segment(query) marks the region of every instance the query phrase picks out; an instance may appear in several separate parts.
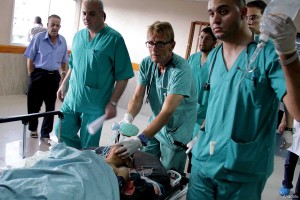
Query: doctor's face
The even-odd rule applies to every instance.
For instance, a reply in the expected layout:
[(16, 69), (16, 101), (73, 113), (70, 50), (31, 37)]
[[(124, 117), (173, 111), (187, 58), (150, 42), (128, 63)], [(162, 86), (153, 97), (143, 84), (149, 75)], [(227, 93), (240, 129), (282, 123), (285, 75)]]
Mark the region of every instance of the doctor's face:
[(150, 56), (152, 61), (159, 64), (164, 65), (170, 60), (172, 56), (172, 52), (175, 46), (175, 42), (173, 41), (171, 41), (164, 36), (160, 34), (155, 34), (157, 35), (148, 35), (148, 40), (146, 43), (147, 46), (149, 51)]
[[(242, 23), (242, 19), (246, 17), (246, 13), (242, 13), (241, 9), (237, 2), (239, 0), (209, 0), (208, 5), (208, 13), (209, 15), (210, 25), (216, 38), (221, 40), (224, 41), (230, 40), (234, 40), (236, 36), (235, 34), (238, 33)], [(246, 12), (246, 8), (244, 6), (244, 12)]]
[(104, 25), (104, 15), (105, 17), (104, 11), (100, 9), (99, 3), (96, 2), (98, 1), (83, 1), (82, 6), (82, 16), (83, 22), (87, 29), (88, 29), (92, 31), (97, 31), (101, 29)]

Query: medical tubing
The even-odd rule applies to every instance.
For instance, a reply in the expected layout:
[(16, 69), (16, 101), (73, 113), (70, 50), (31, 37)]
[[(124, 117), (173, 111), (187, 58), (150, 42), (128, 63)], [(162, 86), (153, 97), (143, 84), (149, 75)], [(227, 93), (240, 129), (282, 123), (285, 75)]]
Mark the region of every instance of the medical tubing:
[(285, 0), (287, 1), (281, 0), (271, 0), (267, 5), (263, 14), (263, 16), (260, 25), (260, 32), (261, 32), (259, 40), (262, 41), (266, 42), (269, 38), (269, 35), (266, 34), (265, 31), (270, 32), (274, 32), (273, 27), (272, 27), (267, 23), (265, 22), (265, 18), (271, 14), (278, 15), (284, 15), (288, 16), (293, 20), (294, 20), (300, 8), (300, 0)]

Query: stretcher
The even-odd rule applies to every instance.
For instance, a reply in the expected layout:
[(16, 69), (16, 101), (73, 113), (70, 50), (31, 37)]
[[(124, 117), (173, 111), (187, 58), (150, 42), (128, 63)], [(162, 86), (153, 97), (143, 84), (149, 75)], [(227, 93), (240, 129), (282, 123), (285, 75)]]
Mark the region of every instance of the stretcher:
[[(120, 194), (121, 200), (136, 200), (141, 199), (145, 200), (149, 199), (154, 200), (167, 200), (165, 199), (174, 200), (180, 200), (186, 194), (188, 182), (188, 178), (186, 178), (185, 174), (181, 174), (173, 170), (167, 171), (164, 168), (158, 158), (150, 154), (140, 151), (139, 151), (133, 155), (133, 162), (135, 169), (151, 169), (151, 173), (146, 177), (162, 186), (163, 190), (160, 196), (154, 193), (150, 193), (144, 194), (143, 187), (136, 185), (136, 192), (130, 195)], [(58, 115), (59, 119), (63, 119), (63, 114), (57, 110), (52, 112), (39, 113), (33, 114), (16, 116), (5, 118), (0, 118), (0, 123), (4, 123), (16, 121), (20, 121), (24, 124), (23, 135), (23, 158), (27, 157), (25, 152), (26, 143), (26, 127), (30, 119), (48, 116)], [(97, 147), (95, 153), (100, 154), (104, 147)], [(180, 143), (175, 144), (181, 146), (186, 149), (186, 146)], [(60, 130), (59, 132), (58, 140), (60, 143)]]
[[(26, 139), (27, 125), (29, 122), (29, 120), (38, 118), (42, 117), (51, 116), (59, 115), (57, 116), (61, 119), (63, 119), (63, 113), (59, 111), (49, 111), (51, 112), (36, 113), (25, 115), (13, 116), (6, 118), (0, 118), (0, 123), (5, 123), (17, 121), (21, 121), (24, 126), (23, 127), (23, 139), (22, 150), (22, 154), (23, 160), (26, 156), (26, 150), (25, 152), (26, 144)], [(58, 140), (60, 143), (60, 140), (61, 124), (60, 127)]]

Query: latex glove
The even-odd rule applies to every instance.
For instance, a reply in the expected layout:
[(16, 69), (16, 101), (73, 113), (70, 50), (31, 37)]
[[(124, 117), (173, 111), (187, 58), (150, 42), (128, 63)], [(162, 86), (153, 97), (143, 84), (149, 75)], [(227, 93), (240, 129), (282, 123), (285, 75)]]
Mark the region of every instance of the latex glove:
[(276, 50), (279, 55), (292, 53), (296, 51), (296, 40), (297, 30), (294, 23), (292, 19), (286, 15), (281, 14), (275, 15), (277, 14), (271, 14), (263, 17), (260, 28), (260, 32), (270, 36), (273, 40)]
[(293, 131), (292, 131), (287, 130), (283, 132), (282, 137), (282, 143), (280, 147), (281, 149), (285, 149), (289, 148), (292, 144), (293, 140)]
[(124, 123), (130, 123), (131, 124), (133, 120), (133, 116), (129, 113), (125, 113), (123, 118), (119, 123), (120, 125)]
[(137, 136), (133, 136), (135, 137), (131, 137), (128, 139), (115, 144), (115, 145), (119, 145), (122, 146), (121, 148), (117, 149), (115, 153), (120, 157), (123, 159), (124, 159), (130, 156), (134, 153), (140, 148), (142, 147), (142, 144), (140, 140)]
[(198, 138), (197, 135), (196, 138), (195, 136), (193, 140), (191, 140), (186, 146), (189, 148), (186, 150), (186, 154), (190, 153), (192, 149)]

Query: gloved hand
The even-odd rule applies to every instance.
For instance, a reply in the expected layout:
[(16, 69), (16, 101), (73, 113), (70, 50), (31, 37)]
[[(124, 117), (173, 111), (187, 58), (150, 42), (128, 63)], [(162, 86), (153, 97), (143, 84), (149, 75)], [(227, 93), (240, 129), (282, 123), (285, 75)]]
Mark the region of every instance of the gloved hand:
[(192, 149), (198, 138), (198, 136), (195, 136), (197, 137), (193, 137), (195, 138), (193, 139), (186, 145), (188, 148), (186, 151), (186, 154), (190, 153), (190, 152)]
[(140, 140), (137, 136), (133, 136), (135, 137), (131, 137), (126, 140), (117, 143), (114, 145), (121, 145), (122, 147), (118, 149), (117, 149), (115, 153), (123, 159), (124, 159), (130, 156), (134, 153), (140, 148), (142, 147), (142, 144)]
[(293, 140), (293, 131), (289, 130), (285, 130), (282, 135), (282, 143), (280, 147), (281, 149), (285, 149), (289, 148), (292, 144)]
[(133, 116), (129, 113), (125, 113), (123, 118), (119, 123), (120, 125), (124, 123), (130, 123), (131, 124), (133, 120)]
[(294, 23), (292, 19), (286, 15), (281, 14), (275, 15), (277, 14), (269, 14), (271, 15), (264, 16), (262, 20), (260, 28), (260, 32), (270, 36), (273, 40), (276, 50), (279, 55), (292, 53), (296, 51), (296, 39), (297, 31)]

